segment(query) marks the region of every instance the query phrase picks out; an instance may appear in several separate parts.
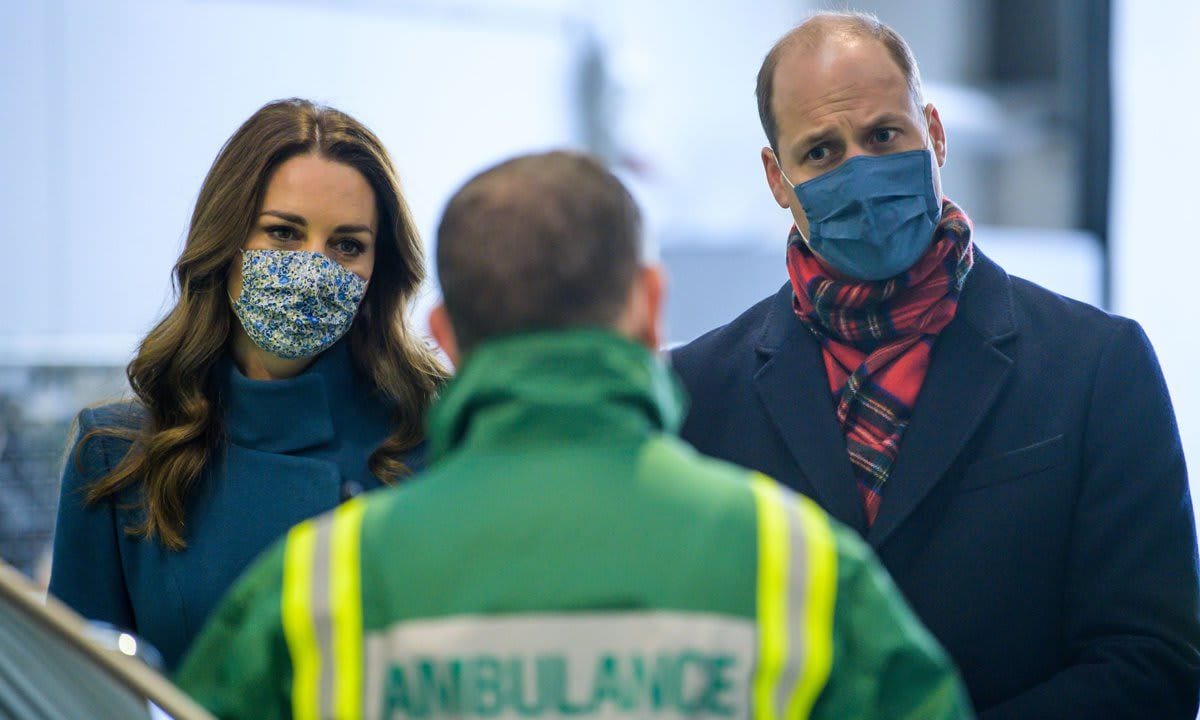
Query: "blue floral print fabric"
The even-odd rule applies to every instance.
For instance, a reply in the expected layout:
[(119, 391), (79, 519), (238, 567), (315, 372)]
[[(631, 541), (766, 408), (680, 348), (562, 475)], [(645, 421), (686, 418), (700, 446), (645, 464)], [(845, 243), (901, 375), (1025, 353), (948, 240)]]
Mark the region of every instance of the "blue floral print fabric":
[(248, 336), (258, 347), (281, 358), (294, 359), (314, 356), (331, 346), (347, 332), (352, 323), (367, 287), (366, 281), (319, 252), (279, 250), (245, 250), (242, 259), (242, 293), (233, 303), (234, 310)]

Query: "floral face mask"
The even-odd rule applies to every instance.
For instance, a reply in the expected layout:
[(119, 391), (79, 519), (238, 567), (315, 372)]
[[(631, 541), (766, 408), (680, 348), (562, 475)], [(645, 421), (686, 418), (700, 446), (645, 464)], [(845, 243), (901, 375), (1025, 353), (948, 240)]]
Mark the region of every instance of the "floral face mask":
[(285, 359), (312, 357), (330, 347), (349, 330), (367, 288), (367, 281), (318, 252), (274, 250), (245, 250), (242, 259), (242, 293), (232, 304), (234, 311), (251, 340), (263, 350)]

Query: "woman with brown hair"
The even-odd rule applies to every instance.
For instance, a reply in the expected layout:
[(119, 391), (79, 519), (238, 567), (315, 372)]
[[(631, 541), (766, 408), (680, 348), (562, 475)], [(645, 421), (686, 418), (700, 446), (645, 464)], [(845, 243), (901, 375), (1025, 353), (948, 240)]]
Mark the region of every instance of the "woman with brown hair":
[(424, 278), (423, 249), (389, 158), (380, 141), (358, 121), (336, 110), (295, 99), (267, 104), (246, 121), (223, 146), (201, 188), (182, 255), (174, 268), (178, 301), (142, 342), (126, 373), (136, 401), (82, 411), (78, 438), (64, 470), (50, 590), (86, 617), (136, 632), (160, 650), (169, 669), (174, 667), (224, 591), (257, 554), (294, 524), (331, 508), (354, 494), (399, 480), (423, 463), (422, 416), (446, 375), (430, 348), (406, 325), (405, 310)]

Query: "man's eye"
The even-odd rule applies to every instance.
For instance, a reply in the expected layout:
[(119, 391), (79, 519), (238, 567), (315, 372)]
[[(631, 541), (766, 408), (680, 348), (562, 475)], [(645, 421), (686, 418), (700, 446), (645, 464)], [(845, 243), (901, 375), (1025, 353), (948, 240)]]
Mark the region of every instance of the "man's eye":
[(806, 155), (807, 159), (818, 162), (825, 159), (828, 155), (829, 151), (827, 147), (822, 146), (811, 149)]
[(294, 229), (288, 226), (274, 226), (266, 228), (266, 233), (275, 239), (286, 242), (296, 238), (296, 234)]
[(897, 130), (890, 128), (881, 128), (873, 131), (873, 141), (884, 145), (894, 139)]

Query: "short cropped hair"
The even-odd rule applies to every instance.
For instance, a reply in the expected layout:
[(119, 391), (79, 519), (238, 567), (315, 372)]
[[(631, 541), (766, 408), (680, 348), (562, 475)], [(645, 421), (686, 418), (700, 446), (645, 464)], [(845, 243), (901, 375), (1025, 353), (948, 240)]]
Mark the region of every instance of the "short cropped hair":
[(822, 41), (832, 36), (871, 38), (883, 44), (903, 74), (915, 107), (919, 110), (924, 104), (919, 68), (910, 47), (898, 33), (873, 15), (861, 12), (840, 12), (827, 11), (816, 13), (782, 37), (767, 54), (757, 75), (756, 96), (760, 121), (772, 150), (778, 153), (778, 124), (773, 112), (774, 74), (783, 54), (792, 47), (803, 44), (811, 49), (819, 46)]
[(642, 231), (640, 211), (626, 187), (598, 161), (583, 154), (560, 151), (514, 158), (485, 171), (468, 181), (449, 201), (438, 228), (436, 262), (444, 303), (454, 327), (457, 343), (463, 355), (484, 341), (518, 333), (589, 326), (613, 328), (624, 310), (641, 260)]

